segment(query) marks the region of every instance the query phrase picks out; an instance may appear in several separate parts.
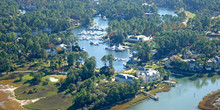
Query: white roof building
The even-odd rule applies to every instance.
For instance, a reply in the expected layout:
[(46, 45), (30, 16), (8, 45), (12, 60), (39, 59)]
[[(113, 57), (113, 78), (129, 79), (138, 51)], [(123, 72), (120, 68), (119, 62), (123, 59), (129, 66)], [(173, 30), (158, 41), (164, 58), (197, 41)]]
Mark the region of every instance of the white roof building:
[(142, 78), (145, 83), (149, 83), (155, 81), (156, 81), (160, 78), (160, 74), (159, 71), (149, 68), (140, 68), (136, 71), (136, 75), (138, 78)]
[(127, 41), (130, 42), (142, 42), (147, 41), (152, 39), (152, 37), (150, 36), (146, 37), (145, 35), (140, 35), (136, 36), (132, 35), (130, 35), (127, 37)]
[(120, 82), (118, 83), (123, 83), (124, 82), (130, 84), (132, 84), (134, 79), (137, 79), (135, 76), (127, 74), (123, 74), (121, 73), (115, 76), (115, 81)]

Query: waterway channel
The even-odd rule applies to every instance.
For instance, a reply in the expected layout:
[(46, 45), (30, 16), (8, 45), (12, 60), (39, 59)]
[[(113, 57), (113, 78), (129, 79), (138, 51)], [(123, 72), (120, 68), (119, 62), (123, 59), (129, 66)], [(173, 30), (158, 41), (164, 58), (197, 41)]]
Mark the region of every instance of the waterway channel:
[[(100, 40), (81, 40), (77, 42), (80, 46), (85, 48), (85, 51), (87, 51), (90, 57), (93, 56), (95, 56), (97, 64), (97, 68), (101, 68), (104, 65), (102, 61), (101, 62), (101, 58), (105, 55), (113, 54), (114, 57), (121, 58), (128, 60), (129, 59), (130, 51), (128, 50), (126, 50), (122, 52), (117, 52), (104, 49), (106, 48), (105, 47), (110, 45), (105, 43), (103, 44), (96, 45), (92, 45), (91, 46), (90, 41), (97, 42)], [(93, 18), (96, 23), (95, 25), (97, 25), (102, 28), (106, 28), (108, 27), (108, 23), (109, 21), (103, 19), (102, 17), (96, 16), (97, 17), (93, 17)], [(83, 35), (79, 35), (80, 32), (85, 31), (89, 31), (88, 28), (89, 27), (80, 27), (72, 30), (72, 31), (74, 35), (80, 37), (78, 38), (82, 38)], [(124, 61), (114, 61), (114, 67), (116, 71), (120, 71), (123, 70), (124, 67), (123, 66)], [(86, 38), (91, 37), (91, 38), (95, 38), (95, 37), (99, 38), (102, 36), (93, 35), (95, 36), (89, 35), (84, 35)], [(95, 31), (93, 32), (100, 33), (106, 33), (106, 31), (103, 32), (99, 31)]]
[(171, 89), (169, 92), (165, 92), (159, 93), (156, 95), (159, 96), (159, 101), (150, 100), (146, 100), (132, 107), (127, 109), (128, 110), (198, 110), (198, 105), (201, 100), (202, 102), (203, 97), (207, 95), (207, 94), (217, 90), (220, 89), (220, 77), (218, 74), (217, 76), (200, 78), (195, 80), (190, 80), (189, 77), (179, 78), (177, 78), (178, 83), (177, 83), (176, 87), (172, 88)]

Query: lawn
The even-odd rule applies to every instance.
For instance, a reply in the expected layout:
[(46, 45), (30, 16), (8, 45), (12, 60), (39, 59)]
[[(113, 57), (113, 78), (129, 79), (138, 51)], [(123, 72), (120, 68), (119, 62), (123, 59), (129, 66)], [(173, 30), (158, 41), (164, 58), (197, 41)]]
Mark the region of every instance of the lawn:
[(193, 18), (197, 15), (188, 11), (185, 11), (186, 16), (192, 19)]
[(61, 94), (56, 94), (58, 95), (54, 95), (40, 100), (34, 103), (27, 105), (25, 105), (25, 108), (32, 109), (37, 109), (42, 110), (40, 109), (47, 110), (58, 110), (56, 109), (64, 110), (71, 106), (72, 104), (72, 100), (71, 96), (69, 96)]
[[(56, 85), (52, 85), (53, 84), (44, 86), (40, 85), (32, 86), (26, 85), (22, 86), (15, 90), (15, 94), (17, 99), (22, 100), (29, 99), (33, 99), (43, 97), (47, 97), (51, 96), (56, 95), (58, 90), (57, 91), (57, 87), (54, 86)], [(30, 92), (31, 91), (33, 92)]]
[(151, 67), (152, 69), (156, 69), (162, 67), (154, 64), (153, 65), (149, 65), (146, 67)]

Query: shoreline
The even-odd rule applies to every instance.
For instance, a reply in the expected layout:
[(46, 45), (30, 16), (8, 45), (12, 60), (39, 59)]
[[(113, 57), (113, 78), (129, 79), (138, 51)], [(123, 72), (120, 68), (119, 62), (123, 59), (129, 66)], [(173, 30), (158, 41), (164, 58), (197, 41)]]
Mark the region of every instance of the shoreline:
[[(0, 91), (6, 94), (7, 94), (8, 98), (8, 101), (16, 101), (22, 109), (27, 109), (22, 106), (29, 104), (34, 103), (43, 98), (45, 97), (42, 97), (34, 99), (22, 100), (18, 100), (15, 95), (15, 89), (19, 88), (8, 84), (6, 85), (0, 84)], [(4, 103), (0, 104), (4, 106)], [(4, 102), (3, 100), (2, 102)]]
[(198, 106), (198, 108), (203, 109), (216, 109), (217, 110), (220, 106), (220, 105), (214, 105), (217, 101), (219, 97), (220, 99), (220, 89), (218, 90), (208, 94), (207, 96), (204, 96), (202, 102), (201, 100)]
[[(139, 94), (135, 96), (135, 98), (127, 102), (117, 105), (114, 106), (109, 109), (110, 110), (117, 110), (121, 109), (119, 110), (124, 110), (133, 106), (135, 106), (135, 105), (140, 103), (145, 100), (150, 99), (150, 97), (142, 94)], [(154, 95), (156, 95), (156, 93), (164, 92), (168, 92), (171, 88), (171, 86), (167, 84), (163, 85), (163, 87), (160, 87), (150, 91), (148, 92)]]

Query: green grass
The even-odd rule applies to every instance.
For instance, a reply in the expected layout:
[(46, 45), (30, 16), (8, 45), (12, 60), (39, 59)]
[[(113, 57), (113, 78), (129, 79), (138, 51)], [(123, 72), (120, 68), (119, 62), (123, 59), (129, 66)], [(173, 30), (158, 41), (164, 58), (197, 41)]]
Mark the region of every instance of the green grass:
[(220, 18), (220, 15), (219, 15), (215, 18)]
[(197, 15), (188, 11), (185, 11), (186, 16), (190, 18), (193, 18)]
[(149, 65), (146, 67), (150, 67), (154, 69), (156, 69), (162, 67), (154, 64), (153, 65)]
[(66, 79), (67, 75), (46, 75), (48, 76), (44, 76), (42, 79), (42, 81), (47, 81), (45, 80), (49, 77), (55, 77), (59, 79), (59, 81), (62, 77), (62, 79)]
[(59, 109), (64, 110), (71, 106), (72, 102), (72, 100), (71, 96), (69, 96), (61, 94), (56, 94), (58, 95), (54, 95), (40, 100), (34, 103), (27, 105), (23, 106), (26, 108), (31, 109), (37, 109), (42, 110), (40, 109), (47, 110), (55, 110)]
[(23, 80), (29, 80), (33, 79), (33, 76), (30, 76), (30, 74), (27, 74), (23, 76), (22, 79)]
[[(51, 96), (56, 95), (58, 90), (57, 89), (55, 86), (56, 85), (49, 85), (43, 86), (39, 85), (33, 86), (26, 85), (22, 86), (15, 90), (15, 94), (17, 99), (22, 100), (29, 99), (33, 99), (41, 97), (47, 97)], [(28, 93), (31, 89), (34, 93), (30, 94)]]

